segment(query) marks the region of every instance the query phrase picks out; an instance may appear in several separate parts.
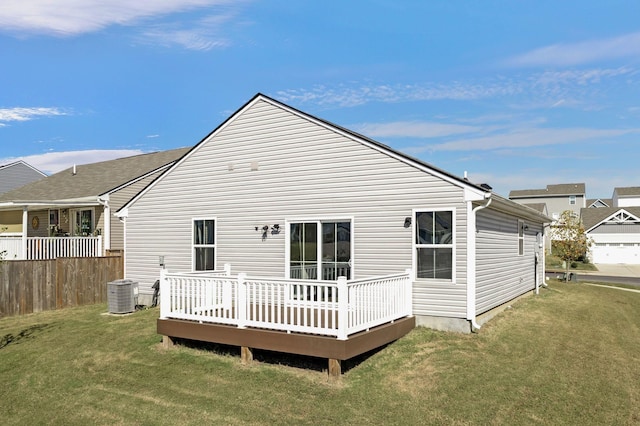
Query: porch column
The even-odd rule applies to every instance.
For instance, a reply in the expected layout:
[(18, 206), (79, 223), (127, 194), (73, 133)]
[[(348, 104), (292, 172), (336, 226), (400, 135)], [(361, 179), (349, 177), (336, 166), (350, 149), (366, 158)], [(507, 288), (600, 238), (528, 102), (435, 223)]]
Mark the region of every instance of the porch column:
[(27, 248), (28, 226), (28, 210), (27, 206), (23, 206), (22, 225), (22, 230), (21, 253), (21, 259), (27, 260)]

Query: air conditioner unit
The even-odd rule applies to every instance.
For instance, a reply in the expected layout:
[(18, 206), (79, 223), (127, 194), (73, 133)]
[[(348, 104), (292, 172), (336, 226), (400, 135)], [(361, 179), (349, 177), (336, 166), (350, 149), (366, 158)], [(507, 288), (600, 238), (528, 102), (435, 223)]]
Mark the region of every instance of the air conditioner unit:
[(138, 283), (131, 280), (126, 279), (124, 280), (119, 280), (108, 282), (107, 286), (108, 296), (108, 313), (121, 314), (133, 312), (135, 309)]

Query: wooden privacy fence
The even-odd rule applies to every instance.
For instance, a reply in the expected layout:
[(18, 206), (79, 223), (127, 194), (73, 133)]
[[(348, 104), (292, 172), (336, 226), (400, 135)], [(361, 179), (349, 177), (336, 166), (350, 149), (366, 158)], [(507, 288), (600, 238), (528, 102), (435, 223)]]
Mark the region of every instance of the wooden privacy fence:
[(72, 258), (59, 258), (50, 260), (12, 261), (4, 261), (0, 263), (0, 317), (25, 314), (87, 304), (102, 303), (107, 301), (107, 282), (123, 279), (123, 257), (118, 256), (110, 257)]

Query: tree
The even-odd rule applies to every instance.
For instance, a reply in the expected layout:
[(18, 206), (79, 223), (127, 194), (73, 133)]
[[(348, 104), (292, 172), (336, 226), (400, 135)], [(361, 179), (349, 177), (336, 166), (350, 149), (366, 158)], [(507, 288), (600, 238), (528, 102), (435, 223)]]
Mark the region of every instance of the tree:
[(554, 253), (566, 263), (565, 280), (569, 280), (569, 270), (571, 263), (576, 261), (582, 257), (586, 257), (589, 249), (592, 244), (592, 240), (586, 235), (584, 226), (575, 212), (567, 210), (561, 214), (559, 219), (553, 228), (554, 249)]

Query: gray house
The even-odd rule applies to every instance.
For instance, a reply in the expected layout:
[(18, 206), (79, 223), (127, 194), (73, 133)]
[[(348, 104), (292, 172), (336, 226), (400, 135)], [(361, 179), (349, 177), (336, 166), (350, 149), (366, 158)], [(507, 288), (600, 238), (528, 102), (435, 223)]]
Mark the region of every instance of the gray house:
[(564, 211), (572, 211), (578, 216), (581, 209), (587, 207), (586, 192), (584, 183), (569, 183), (563, 184), (548, 185), (543, 189), (512, 190), (509, 194), (509, 199), (524, 205), (535, 204), (546, 204), (546, 209), (551, 217), (556, 221)]
[(590, 208), (581, 209), (581, 219), (588, 237), (592, 239), (593, 243), (590, 254), (592, 263), (615, 264), (640, 264), (640, 187), (615, 187), (613, 193), (612, 199), (588, 204)]
[(0, 194), (46, 177), (46, 174), (21, 160), (4, 165), (0, 165)]
[(544, 265), (541, 250), (545, 222), (551, 220), (538, 211), (507, 200), (480, 186), (392, 149), (366, 137), (293, 108), (259, 93), (230, 117), (117, 213), (125, 222), (125, 277), (139, 283), (140, 302), (150, 304), (153, 285), (163, 270), (184, 272), (220, 270), (228, 263), (232, 272), (283, 280), (332, 281), (341, 276), (354, 280), (412, 270), (411, 311), (417, 324), (467, 332), (489, 318), (488, 312), (533, 289), (543, 282)]
[(0, 251), (6, 251), (6, 259), (25, 259), (32, 260), (52, 258), (60, 256), (98, 256), (109, 251), (120, 251), (124, 249), (124, 225), (112, 214), (189, 150), (182, 148), (168, 151), (158, 152), (75, 166), (4, 193), (0, 195)]

